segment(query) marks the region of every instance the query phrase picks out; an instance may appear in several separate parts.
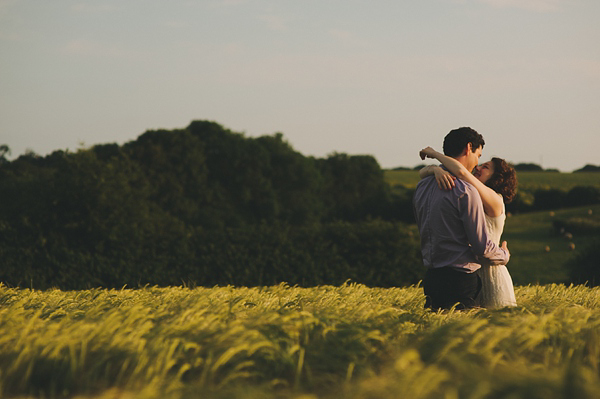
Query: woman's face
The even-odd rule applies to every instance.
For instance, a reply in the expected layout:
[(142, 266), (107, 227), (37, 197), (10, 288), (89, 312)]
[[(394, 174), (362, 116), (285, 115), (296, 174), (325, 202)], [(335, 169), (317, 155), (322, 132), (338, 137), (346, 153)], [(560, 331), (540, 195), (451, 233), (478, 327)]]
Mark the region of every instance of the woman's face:
[(492, 161), (489, 161), (475, 167), (473, 174), (476, 178), (480, 180), (484, 184), (490, 179), (494, 172), (494, 166)]

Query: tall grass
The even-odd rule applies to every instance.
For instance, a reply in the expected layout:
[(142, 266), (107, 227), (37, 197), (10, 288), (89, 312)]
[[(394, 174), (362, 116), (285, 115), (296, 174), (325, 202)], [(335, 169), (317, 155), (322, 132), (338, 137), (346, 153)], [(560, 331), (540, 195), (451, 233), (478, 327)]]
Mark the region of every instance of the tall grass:
[(269, 287), (161, 288), (149, 287), (137, 290), (37, 291), (0, 287), (0, 397), (71, 398), (291, 398), (295, 397), (352, 398), (594, 398), (600, 390), (600, 288), (554, 285), (516, 287), (518, 307), (496, 310), (451, 311), (436, 313), (424, 310), (422, 289), (418, 287), (380, 289), (351, 284), (305, 288), (282, 285)]

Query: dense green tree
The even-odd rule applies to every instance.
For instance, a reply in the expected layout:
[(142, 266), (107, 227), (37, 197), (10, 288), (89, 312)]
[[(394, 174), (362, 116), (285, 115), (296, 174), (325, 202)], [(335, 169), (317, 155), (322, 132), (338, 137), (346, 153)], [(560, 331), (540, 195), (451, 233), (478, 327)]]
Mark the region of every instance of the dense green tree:
[(389, 188), (384, 179), (382, 170), (374, 157), (365, 155), (357, 156), (335, 153), (325, 159), (319, 160), (318, 164), (324, 179), (324, 199), (328, 212), (328, 217), (332, 220), (346, 220), (353, 221), (381, 217), (388, 207), (391, 200)]
[(0, 257), (3, 261), (0, 282), (43, 288), (54, 286), (69, 288), (154, 284), (169, 285), (188, 281), (206, 285), (235, 283), (258, 284), (286, 281), (302, 284), (340, 283), (348, 279), (371, 284), (382, 284), (382, 270), (397, 284), (413, 282), (416, 278), (410, 266), (397, 264), (411, 262), (415, 240), (403, 233), (403, 224), (375, 219), (402, 220), (412, 217), (411, 192), (391, 195), (379, 165), (373, 157), (334, 154), (324, 159), (306, 157), (294, 150), (280, 133), (253, 138), (226, 129), (213, 121), (194, 121), (185, 129), (148, 131), (126, 145), (104, 144), (74, 152), (56, 151), (44, 158), (30, 152), (0, 166)]
[(278, 219), (294, 224), (302, 224), (314, 222), (320, 220), (324, 208), (321, 196), (323, 179), (316, 166), (315, 158), (306, 157), (296, 151), (285, 141), (281, 132), (271, 136), (258, 137), (257, 141), (266, 151), (269, 157), (269, 165), (264, 174), (270, 181), (277, 198), (278, 204), (276, 215)]
[(181, 220), (193, 225), (211, 223), (205, 219), (210, 217), (201, 210), (211, 203), (212, 193), (207, 182), (209, 172), (205, 161), (204, 144), (196, 137), (185, 130), (170, 131), (160, 130), (146, 132), (135, 141), (125, 145), (123, 150), (131, 160), (137, 162), (149, 185), (150, 199), (164, 210)]
[(4, 164), (4, 163), (8, 162), (6, 155), (10, 155), (11, 153), (10, 149), (7, 145), (3, 144), (4, 145), (0, 145), (0, 164)]

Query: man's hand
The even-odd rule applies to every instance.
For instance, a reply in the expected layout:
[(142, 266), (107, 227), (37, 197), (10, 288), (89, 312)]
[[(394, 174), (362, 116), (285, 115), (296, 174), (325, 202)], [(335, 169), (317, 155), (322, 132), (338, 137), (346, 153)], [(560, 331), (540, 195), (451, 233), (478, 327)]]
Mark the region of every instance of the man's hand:
[(508, 241), (503, 241), (501, 247), (503, 249), (506, 251), (510, 259), (510, 253), (508, 249), (507, 242)]

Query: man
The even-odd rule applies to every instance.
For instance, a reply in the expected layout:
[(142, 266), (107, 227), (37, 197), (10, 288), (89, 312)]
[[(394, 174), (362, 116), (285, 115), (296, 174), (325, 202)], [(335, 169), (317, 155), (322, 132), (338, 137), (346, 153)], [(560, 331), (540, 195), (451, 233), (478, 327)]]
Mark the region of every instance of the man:
[[(455, 305), (458, 310), (477, 306), (477, 297), (481, 289), (481, 280), (478, 274), (482, 262), (487, 262), (492, 265), (507, 264), (510, 255), (505, 241), (500, 247), (490, 240), (486, 232), (484, 208), (478, 192), (472, 185), (457, 178), (453, 190), (440, 190), (434, 176), (429, 176), (419, 182), (414, 195), (413, 202), (417, 223), (421, 238), (421, 248), (424, 265), (427, 269), (423, 284), (426, 301), (425, 307), (433, 310), (448, 309)], [(462, 127), (449, 132), (444, 139), (444, 153), (458, 161), (470, 171), (477, 165), (485, 142), (481, 135), (469, 127)]]

